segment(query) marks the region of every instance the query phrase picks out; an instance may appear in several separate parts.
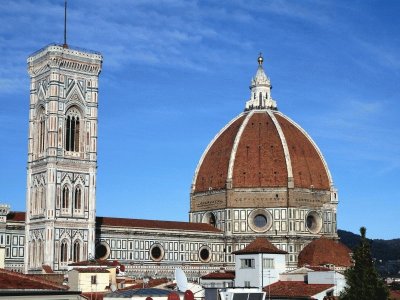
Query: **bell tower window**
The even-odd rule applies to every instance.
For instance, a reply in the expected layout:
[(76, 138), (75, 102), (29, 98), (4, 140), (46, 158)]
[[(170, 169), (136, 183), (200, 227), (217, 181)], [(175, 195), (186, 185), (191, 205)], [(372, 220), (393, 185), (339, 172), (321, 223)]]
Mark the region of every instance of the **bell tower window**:
[(66, 186), (64, 186), (62, 194), (62, 208), (67, 209), (69, 206), (69, 188)]
[(76, 108), (72, 108), (67, 112), (66, 119), (66, 126), (65, 143), (65, 147), (66, 151), (77, 152), (79, 152), (80, 132), (80, 116), (78, 111)]
[(82, 192), (81, 194), (81, 188), (79, 187), (78, 186), (75, 190), (74, 204), (74, 208), (77, 209), (81, 209), (82, 205), (81, 196)]
[(75, 241), (74, 243), (73, 250), (73, 261), (75, 262), (79, 262), (80, 260), (80, 243), (79, 241)]
[(39, 122), (39, 153), (42, 153), (44, 151), (45, 131), (45, 123), (44, 116), (41, 116), (41, 118)]
[(68, 245), (66, 240), (63, 240), (61, 244), (60, 251), (60, 261), (63, 262), (67, 262), (68, 260)]
[(37, 136), (37, 143), (36, 150), (38, 154), (40, 154), (44, 152), (45, 148), (46, 127), (45, 123), (45, 120), (44, 107), (40, 108), (38, 112), (37, 123), (37, 132), (36, 130)]

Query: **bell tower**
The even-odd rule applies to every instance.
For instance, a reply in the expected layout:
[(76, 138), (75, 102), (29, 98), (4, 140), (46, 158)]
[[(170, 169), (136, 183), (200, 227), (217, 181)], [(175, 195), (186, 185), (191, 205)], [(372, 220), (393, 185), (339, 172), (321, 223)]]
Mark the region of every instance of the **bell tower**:
[(102, 65), (102, 57), (100, 53), (85, 50), (70, 48), (64, 42), (64, 45), (49, 45), (31, 55), (27, 60), (30, 79), (30, 97), (28, 151), (26, 210), (25, 272), (35, 273), (40, 271), (43, 265), (49, 265), (56, 271), (66, 270), (69, 263), (88, 259), (89, 253), (94, 253), (95, 243), (96, 181), (97, 156), (98, 92), (98, 79)]

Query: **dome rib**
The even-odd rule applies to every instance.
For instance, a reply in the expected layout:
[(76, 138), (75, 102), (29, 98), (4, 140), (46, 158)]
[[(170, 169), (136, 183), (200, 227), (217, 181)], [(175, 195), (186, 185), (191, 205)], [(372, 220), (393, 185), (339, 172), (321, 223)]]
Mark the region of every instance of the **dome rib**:
[(232, 188), (244, 188), (287, 187), (287, 169), (283, 146), (276, 127), (274, 123), (266, 112), (266, 110), (253, 110), (251, 115), (248, 117), (246, 126), (244, 126), (241, 136), (237, 135), (238, 143), (237, 150), (234, 154), (235, 163), (232, 169)]
[[(314, 141), (302, 127), (285, 115), (279, 112), (273, 112), (276, 118), (279, 123), (286, 138), (289, 142), (288, 147), (292, 163), (295, 187), (309, 188), (312, 186), (317, 189), (325, 189), (332, 190), (333, 186), (333, 181), (326, 162), (320, 150)], [(302, 134), (310, 144), (310, 146), (303, 144), (304, 147), (308, 147), (309, 153), (309, 157), (306, 156), (305, 153), (301, 153), (301, 155), (297, 155), (296, 152), (296, 141), (304, 141), (304, 139), (295, 139), (299, 137), (298, 133)], [(299, 174), (295, 172), (305, 167), (307, 170), (306, 174), (310, 176), (309, 180), (303, 180), (306, 182), (302, 184), (302, 179), (298, 177)], [(325, 172), (323, 173), (319, 172), (321, 168), (319, 165), (321, 163)], [(298, 132), (289, 129), (291, 125), (295, 127)], [(319, 158), (312, 157), (315, 153)], [(319, 180), (315, 177), (320, 176)], [(304, 152), (304, 148), (300, 149)], [(325, 176), (328, 178), (323, 178)]]
[(291, 160), (289, 150), (287, 145), (286, 138), (279, 123), (275, 117), (275, 115), (269, 110), (267, 110), (267, 112), (274, 124), (277, 130), (282, 143), (282, 147), (283, 147), (286, 164), (288, 177), (288, 188), (293, 187), (293, 173)]
[(336, 191), (326, 162), (319, 148), (308, 134), (298, 125), (285, 115), (277, 111), (265, 109), (254, 109), (242, 113), (227, 124), (212, 140), (203, 154), (197, 166), (192, 184), (192, 193), (203, 193), (212, 190), (219, 190), (235, 188), (301, 188), (331, 191)]
[[(230, 155), (234, 140), (234, 138), (230, 140), (232, 136), (236, 137), (237, 131), (240, 128), (242, 119), (245, 117), (245, 113), (240, 113), (237, 117), (233, 119), (217, 133), (213, 139), (208, 145), (206, 149), (200, 159), (195, 172), (192, 183), (192, 187), (191, 192), (193, 193), (200, 192), (204, 192), (208, 190), (208, 187), (214, 188), (222, 188), (221, 183), (217, 186), (211, 186), (209, 185), (211, 182), (206, 183), (209, 187), (201, 186), (200, 188), (198, 180), (199, 180), (199, 176), (203, 174), (205, 178), (210, 179), (216, 172), (215, 160), (217, 160), (219, 164), (227, 164), (225, 171), (222, 166), (220, 171), (224, 173), (222, 177), (224, 181), (224, 186), (226, 181)], [(221, 152), (217, 150), (223, 150), (224, 146), (226, 151), (229, 147), (229, 156), (225, 157), (223, 156), (227, 151), (221, 155), (219, 155), (221, 153), (214, 153), (215, 152)], [(216, 154), (220, 157), (214, 158), (209, 157), (214, 154)], [(227, 140), (222, 141), (220, 140), (224, 138)], [(226, 162), (223, 161), (226, 159)]]
[(244, 130), (246, 127), (250, 118), (254, 115), (254, 111), (251, 111), (246, 117), (241, 126), (236, 136), (234, 144), (232, 150), (229, 163), (228, 173), (227, 180), (228, 182), (232, 182), (233, 176), (233, 170), (235, 162), (237, 150), (242, 135)]

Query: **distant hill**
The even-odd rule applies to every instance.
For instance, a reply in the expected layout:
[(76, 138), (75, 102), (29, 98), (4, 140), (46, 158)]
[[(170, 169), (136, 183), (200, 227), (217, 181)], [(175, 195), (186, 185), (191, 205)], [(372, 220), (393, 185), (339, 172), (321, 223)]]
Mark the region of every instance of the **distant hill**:
[[(400, 238), (398, 239), (387, 240), (379, 239), (368, 239), (370, 243), (372, 255), (377, 261), (381, 261), (385, 262), (389, 260), (400, 260)], [(351, 249), (354, 249), (359, 243), (361, 236), (348, 231), (338, 230), (338, 234), (342, 243), (343, 243)]]

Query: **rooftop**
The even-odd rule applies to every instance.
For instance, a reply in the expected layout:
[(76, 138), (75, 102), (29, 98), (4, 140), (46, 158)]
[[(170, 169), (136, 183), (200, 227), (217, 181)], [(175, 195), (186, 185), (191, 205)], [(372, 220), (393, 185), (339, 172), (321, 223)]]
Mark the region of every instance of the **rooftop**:
[(298, 262), (299, 267), (308, 265), (313, 266), (324, 266), (331, 265), (345, 267), (350, 267), (352, 264), (351, 255), (351, 250), (346, 246), (340, 242), (335, 240), (322, 237), (315, 240), (305, 246), (303, 250), (299, 253)]
[(104, 226), (127, 227), (133, 228), (160, 229), (172, 230), (187, 231), (193, 231), (216, 232), (222, 232), (216, 228), (209, 224), (201, 223), (194, 223), (174, 221), (164, 221), (154, 220), (134, 219), (122, 218), (102, 217), (96, 217), (96, 227)]
[(0, 290), (68, 290), (68, 286), (59, 285), (49, 281), (44, 280), (33, 275), (27, 275), (10, 271), (4, 269), (0, 269)]
[(243, 249), (233, 252), (232, 253), (236, 255), (239, 254), (258, 254), (262, 253), (275, 254), (287, 254), (287, 252), (279, 249), (265, 238), (261, 237), (260, 237), (258, 238), (257, 238)]
[(326, 290), (334, 287), (334, 284), (308, 284), (302, 281), (279, 281), (268, 286), (264, 287), (264, 291), (269, 292), (271, 296), (276, 297), (292, 297), (296, 300), (296, 297), (300, 297), (308, 299), (312, 299), (311, 297)]

